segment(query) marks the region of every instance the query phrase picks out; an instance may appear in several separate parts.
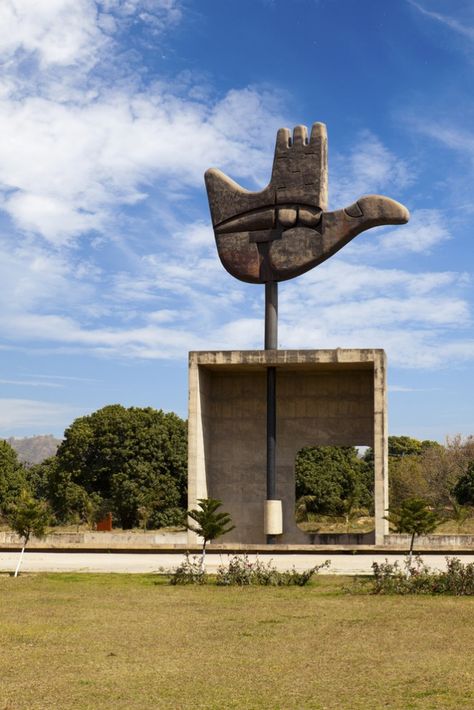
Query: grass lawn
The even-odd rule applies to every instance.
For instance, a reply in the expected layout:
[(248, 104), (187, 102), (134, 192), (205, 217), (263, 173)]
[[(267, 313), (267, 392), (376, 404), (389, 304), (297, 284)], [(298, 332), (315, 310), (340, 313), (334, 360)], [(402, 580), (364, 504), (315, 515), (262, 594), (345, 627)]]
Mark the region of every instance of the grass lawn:
[(343, 585), (352, 585), (352, 580), (326, 576), (303, 588), (264, 588), (172, 587), (153, 576), (128, 575), (46, 574), (21, 576), (16, 580), (6, 575), (0, 576), (0, 710), (139, 709), (153, 708), (186, 709), (268, 708), (286, 710), (304, 708), (346, 710), (389, 708), (474, 708), (473, 630), (474, 604), (473, 598), (383, 597), (344, 594)]

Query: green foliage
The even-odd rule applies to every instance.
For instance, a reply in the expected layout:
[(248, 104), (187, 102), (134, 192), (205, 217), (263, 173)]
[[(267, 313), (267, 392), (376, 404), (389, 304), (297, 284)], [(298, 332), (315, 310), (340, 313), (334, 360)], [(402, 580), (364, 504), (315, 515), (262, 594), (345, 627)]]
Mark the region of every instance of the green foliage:
[(439, 521), (438, 516), (429, 508), (428, 504), (425, 500), (417, 498), (412, 498), (404, 501), (398, 510), (391, 511), (387, 517), (396, 532), (401, 533), (420, 535), (421, 534), (428, 534), (434, 530)]
[(466, 505), (474, 505), (474, 461), (470, 461), (464, 474), (460, 476), (460, 477), (453, 488), (453, 493), (458, 503), (463, 506)]
[(399, 457), (410, 455), (419, 455), (431, 447), (441, 446), (436, 441), (426, 440), (421, 441), (407, 436), (388, 436), (388, 456)]
[(295, 569), (288, 571), (278, 571), (271, 560), (266, 563), (258, 559), (253, 562), (249, 561), (248, 554), (233, 556), (228, 564), (219, 566), (216, 577), (216, 585), (221, 586), (305, 586), (321, 569), (329, 567), (330, 562), (326, 561), (300, 573)]
[(371, 465), (358, 457), (355, 447), (318, 446), (302, 448), (295, 459), (295, 475), (297, 506), (297, 518), (303, 521), (305, 514), (311, 513), (331, 515), (346, 515), (356, 508), (373, 508), (373, 469)]
[(188, 523), (187, 527), (198, 534), (204, 541), (204, 546), (208, 542), (220, 537), (234, 529), (235, 527), (231, 522), (231, 518), (229, 514), (225, 512), (218, 512), (218, 508), (222, 506), (222, 501), (212, 498), (198, 499), (200, 510), (196, 509), (188, 511), (188, 516), (197, 524)]
[[(149, 526), (156, 526), (163, 518), (178, 520), (177, 509), (185, 510), (187, 491), (187, 436), (186, 423), (174, 414), (148, 408), (125, 408), (120, 405), (109, 405), (92, 414), (75, 420), (65, 433), (65, 438), (48, 473), (50, 499), (57, 518), (62, 520), (71, 515), (84, 515), (85, 505), (92, 495), (97, 496), (125, 529), (143, 522), (144, 513)], [(86, 492), (80, 495), (76, 487)]]
[(86, 522), (91, 528), (104, 511), (103, 500), (99, 494), (93, 492), (89, 493), (80, 485), (74, 481), (74, 475), (67, 471), (61, 469), (58, 458), (54, 456), (27, 469), (27, 478), (35, 497), (47, 501), (52, 511), (53, 517), (52, 522), (62, 524), (70, 522), (79, 523)]
[[(403, 435), (401, 436), (388, 436), (388, 456), (394, 458), (408, 456), (417, 456), (421, 455), (431, 447), (437, 447), (441, 446), (438, 442), (430, 440), (419, 440)], [(368, 448), (363, 457), (365, 461), (373, 463), (373, 448)]]
[(417, 497), (426, 498), (430, 495), (430, 491), (423, 465), (423, 457), (419, 454), (409, 454), (402, 456), (389, 458), (389, 484), (390, 508), (398, 508), (406, 499)]
[(415, 536), (427, 534), (433, 532), (439, 522), (439, 519), (435, 512), (429, 508), (427, 501), (417, 498), (412, 498), (404, 501), (398, 510), (391, 511), (387, 517), (390, 523), (394, 528), (395, 532), (410, 534), (411, 538), (409, 552), (410, 558), (412, 554)]
[(386, 560), (384, 564), (374, 562), (372, 566), (374, 575), (371, 581), (371, 593), (376, 594), (419, 594), (469, 596), (474, 595), (474, 563), (463, 564), (458, 558), (446, 558), (446, 571), (432, 570), (425, 565), (420, 557), (416, 557), (413, 562), (408, 558), (404, 562), (405, 570), (401, 569), (397, 562), (391, 564)]
[(452, 500), (452, 508), (450, 518), (456, 522), (457, 526), (457, 532), (460, 533), (464, 525), (472, 515), (473, 510), (470, 505), (463, 505), (459, 504), (456, 500)]
[(24, 547), (28, 542), (32, 535), (40, 538), (44, 537), (49, 520), (49, 514), (44, 502), (36, 500), (32, 496), (27, 490), (23, 490), (20, 495), (16, 503), (10, 505), (7, 516), (8, 523), (12, 530), (18, 534), (23, 540)]
[(19, 463), (17, 453), (6, 440), (0, 439), (0, 514), (5, 515), (8, 509), (19, 497), (22, 490), (28, 487), (26, 479), (26, 475), (25, 468)]
[(207, 575), (204, 569), (203, 569), (201, 557), (196, 556), (190, 557), (186, 551), (185, 559), (176, 569), (172, 574), (169, 581), (172, 586), (193, 584), (201, 585), (206, 583), (208, 579)]

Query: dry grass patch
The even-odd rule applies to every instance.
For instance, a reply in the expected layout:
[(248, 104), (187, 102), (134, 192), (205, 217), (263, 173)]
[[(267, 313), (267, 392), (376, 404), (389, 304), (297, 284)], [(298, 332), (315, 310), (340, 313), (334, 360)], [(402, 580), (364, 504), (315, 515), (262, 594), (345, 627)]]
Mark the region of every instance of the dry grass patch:
[(17, 579), (0, 576), (1, 609), (0, 614), (0, 709), (5, 710), (140, 709), (152, 708), (187, 709), (212, 709), (243, 708), (355, 710), (385, 708), (471, 708), (474, 704), (472, 658), (474, 642), (472, 623), (474, 600), (469, 598), (440, 598), (351, 596), (341, 589), (352, 581), (330, 577), (317, 578), (311, 586), (300, 588), (263, 588), (171, 587), (147, 575), (64, 575), (24, 575)]

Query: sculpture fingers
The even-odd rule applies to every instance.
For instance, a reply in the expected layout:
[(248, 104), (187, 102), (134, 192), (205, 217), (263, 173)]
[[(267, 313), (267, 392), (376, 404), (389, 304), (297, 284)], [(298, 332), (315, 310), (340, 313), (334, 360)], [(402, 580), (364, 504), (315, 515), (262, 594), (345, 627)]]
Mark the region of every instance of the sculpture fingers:
[(271, 178), (268, 188), (274, 193), (274, 204), (283, 204), (294, 203), (324, 210), (327, 205), (328, 172), (327, 167), (327, 137), (326, 126), (321, 123), (315, 123), (312, 128), (310, 140), (305, 126), (299, 125), (294, 128), (292, 140), (289, 129), (284, 128), (278, 130)]

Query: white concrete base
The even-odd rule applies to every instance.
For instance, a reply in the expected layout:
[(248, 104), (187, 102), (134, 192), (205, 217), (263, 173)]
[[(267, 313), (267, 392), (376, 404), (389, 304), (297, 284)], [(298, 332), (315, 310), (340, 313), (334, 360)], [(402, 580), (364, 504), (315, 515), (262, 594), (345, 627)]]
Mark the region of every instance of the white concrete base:
[(266, 500), (264, 508), (264, 531), (266, 535), (281, 535), (283, 532), (283, 523), (282, 500)]

